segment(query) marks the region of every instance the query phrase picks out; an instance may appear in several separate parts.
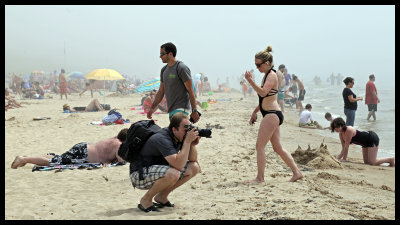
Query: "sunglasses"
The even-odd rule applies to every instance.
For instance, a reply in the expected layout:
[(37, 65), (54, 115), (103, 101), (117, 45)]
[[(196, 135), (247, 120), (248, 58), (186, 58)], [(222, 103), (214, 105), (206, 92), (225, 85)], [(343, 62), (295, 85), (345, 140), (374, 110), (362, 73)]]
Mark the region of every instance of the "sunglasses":
[(165, 53), (160, 53), (160, 56), (163, 56), (169, 53), (163, 52)]
[(258, 69), (262, 64), (263, 64), (265, 63), (261, 63), (259, 64), (255, 64)]

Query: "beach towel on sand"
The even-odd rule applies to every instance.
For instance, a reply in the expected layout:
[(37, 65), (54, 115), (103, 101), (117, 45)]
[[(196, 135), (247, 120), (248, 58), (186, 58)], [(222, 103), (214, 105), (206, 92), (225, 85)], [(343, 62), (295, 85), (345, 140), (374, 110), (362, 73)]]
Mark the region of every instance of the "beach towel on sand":
[(88, 124), (90, 125), (100, 125), (105, 126), (117, 124), (123, 124), (130, 123), (132, 122), (128, 121), (120, 119), (120, 120), (113, 122), (104, 123), (103, 121), (93, 121)]
[(71, 164), (64, 165), (50, 166), (42, 166), (34, 165), (33, 169), (32, 167), (32, 172), (37, 171), (44, 171), (57, 170), (54, 172), (61, 172), (66, 169), (71, 169), (69, 170), (78, 169), (87, 169), (87, 170), (103, 168), (104, 167), (108, 167), (121, 166), (127, 164), (124, 162), (119, 162), (115, 163), (104, 163), (106, 164), (100, 163), (91, 163)]

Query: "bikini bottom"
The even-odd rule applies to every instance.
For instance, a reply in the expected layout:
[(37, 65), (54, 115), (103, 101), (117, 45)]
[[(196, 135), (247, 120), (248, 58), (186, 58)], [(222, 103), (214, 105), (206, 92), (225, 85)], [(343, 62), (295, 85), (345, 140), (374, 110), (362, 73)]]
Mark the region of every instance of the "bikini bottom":
[(283, 123), (284, 117), (281, 111), (269, 110), (267, 111), (261, 110), (261, 112), (264, 118), (265, 116), (266, 115), (272, 113), (276, 114), (278, 116), (279, 120), (279, 125), (281, 125)]

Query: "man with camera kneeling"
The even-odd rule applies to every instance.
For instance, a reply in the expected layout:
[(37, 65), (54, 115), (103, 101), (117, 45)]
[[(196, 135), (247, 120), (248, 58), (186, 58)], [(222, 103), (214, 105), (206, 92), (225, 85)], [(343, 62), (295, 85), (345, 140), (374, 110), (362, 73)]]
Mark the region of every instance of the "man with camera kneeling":
[[(168, 195), (174, 190), (189, 180), (201, 171), (200, 167), (197, 161), (197, 151), (195, 146), (199, 143), (200, 138), (197, 129), (191, 129), (191, 124), (187, 116), (182, 113), (177, 113), (171, 118), (169, 126), (162, 129), (150, 137), (144, 145), (137, 160), (130, 164), (130, 177), (134, 187), (143, 190), (148, 190), (145, 195), (141, 198), (138, 208), (145, 212), (155, 211), (159, 211), (158, 208), (175, 206), (168, 201)], [(153, 196), (155, 202), (153, 203)]]

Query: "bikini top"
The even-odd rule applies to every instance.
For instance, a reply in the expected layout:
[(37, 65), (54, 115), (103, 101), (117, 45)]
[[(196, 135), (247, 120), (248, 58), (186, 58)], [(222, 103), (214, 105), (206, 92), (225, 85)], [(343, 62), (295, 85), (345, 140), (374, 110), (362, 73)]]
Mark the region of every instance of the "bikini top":
[[(258, 95), (261, 99), (275, 95), (280, 91), (277, 90), (272, 88), (268, 94), (266, 96), (262, 97), (259, 95)], [(266, 74), (266, 75), (263, 80), (261, 87), (262, 88), (265, 83), (267, 77), (271, 71), (271, 70), (275, 72), (277, 71), (271, 68)]]

